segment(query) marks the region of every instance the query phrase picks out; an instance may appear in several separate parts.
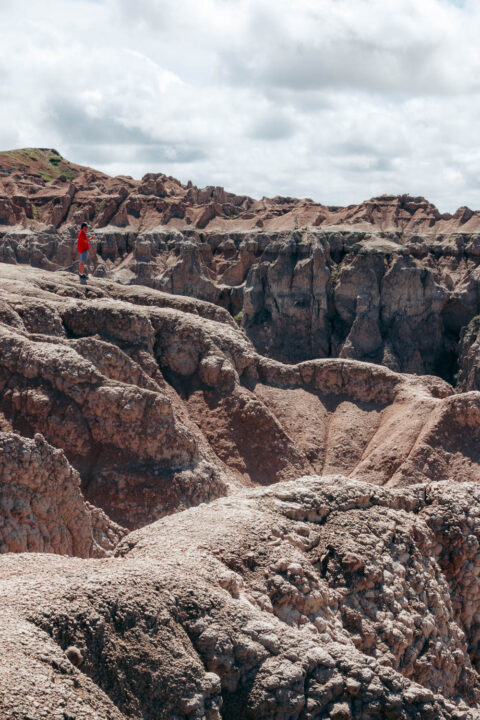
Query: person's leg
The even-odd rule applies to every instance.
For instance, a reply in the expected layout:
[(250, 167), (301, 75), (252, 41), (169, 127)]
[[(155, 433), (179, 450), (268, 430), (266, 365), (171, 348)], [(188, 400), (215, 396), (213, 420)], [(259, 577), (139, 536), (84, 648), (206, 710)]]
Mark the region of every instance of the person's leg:
[(80, 258), (81, 261), (79, 265), (79, 274), (84, 276), (85, 272), (85, 265), (88, 260), (89, 255), (88, 250), (86, 250), (81, 253)]

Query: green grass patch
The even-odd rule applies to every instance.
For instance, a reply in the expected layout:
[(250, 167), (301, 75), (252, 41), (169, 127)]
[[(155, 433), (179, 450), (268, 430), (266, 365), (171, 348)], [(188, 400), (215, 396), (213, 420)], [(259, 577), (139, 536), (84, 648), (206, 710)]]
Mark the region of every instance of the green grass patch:
[(336, 285), (338, 281), (339, 277), (340, 269), (340, 264), (336, 265), (331, 268), (330, 277), (331, 282)]
[(242, 309), (240, 312), (235, 315), (233, 319), (234, 319), (236, 323), (240, 325), (244, 315), (244, 311)]

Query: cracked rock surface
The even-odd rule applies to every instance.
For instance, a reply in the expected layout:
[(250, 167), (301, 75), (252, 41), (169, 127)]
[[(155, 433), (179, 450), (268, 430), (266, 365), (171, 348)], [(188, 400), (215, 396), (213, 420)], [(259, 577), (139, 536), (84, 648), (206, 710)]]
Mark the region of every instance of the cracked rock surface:
[(103, 511), (85, 501), (80, 488), (80, 477), (67, 461), (62, 450), (51, 447), (40, 434), (36, 434), (33, 441), (13, 433), (0, 433), (0, 552), (45, 552), (86, 557), (101, 557), (109, 555), (120, 539), (126, 534), (126, 530), (109, 519)]
[[(141, 181), (121, 176), (115, 177), (71, 163), (55, 150), (33, 148), (0, 153), (0, 262), (75, 272), (78, 266), (76, 237), (80, 223), (87, 220), (97, 236), (91, 248), (92, 273), (125, 284), (143, 285), (168, 293), (199, 298), (228, 310), (241, 324), (257, 351), (283, 362), (299, 362), (316, 358), (340, 357), (381, 364), (395, 371), (437, 375), (453, 383), (464, 365), (473, 365), (460, 335), (480, 312), (480, 212), (463, 207), (453, 214), (443, 213), (422, 197), (383, 195), (349, 207), (328, 207), (307, 199), (284, 197), (255, 199), (230, 193), (221, 187), (197, 188), (161, 174), (147, 174)], [(476, 373), (469, 373), (461, 389), (480, 389)]]
[(174, 297), (148, 288), (125, 288), (99, 279), (80, 286), (68, 275), (0, 264), (0, 429), (30, 438), (39, 432), (52, 447), (59, 448), (80, 475), (83, 495), (120, 525), (133, 530), (165, 515), (253, 485), (267, 485), (309, 474), (341, 473), (382, 485), (400, 485), (450, 478), (457, 482), (480, 477), (480, 395), (474, 391), (456, 396), (451, 386), (437, 378), (401, 375), (379, 366), (347, 360), (318, 360), (288, 366), (258, 355), (246, 336), (223, 310), (197, 300)]
[[(316, 718), (479, 718), (480, 687), (477, 674), (478, 618), (474, 609), (480, 590), (480, 496), (477, 485), (438, 483), (401, 489), (380, 488), (340, 476), (306, 478), (225, 498), (163, 519), (129, 535), (117, 546), (115, 559), (85, 560), (48, 555), (4, 555), (0, 560), (1, 638), (10, 653), (1, 660), (1, 712), (9, 718), (195, 718), (292, 718), (306, 720)], [(78, 667), (64, 654), (74, 646), (82, 658)]]
[(401, 374), (384, 367), (347, 358), (310, 360), (294, 365), (263, 357), (225, 309), (197, 299), (95, 277), (83, 286), (70, 274), (0, 263), (0, 643), (0, 716), (14, 720), (171, 720), (335, 720), (480, 718), (479, 646), (480, 636), (480, 394), (468, 386), (460, 394), (439, 377)]

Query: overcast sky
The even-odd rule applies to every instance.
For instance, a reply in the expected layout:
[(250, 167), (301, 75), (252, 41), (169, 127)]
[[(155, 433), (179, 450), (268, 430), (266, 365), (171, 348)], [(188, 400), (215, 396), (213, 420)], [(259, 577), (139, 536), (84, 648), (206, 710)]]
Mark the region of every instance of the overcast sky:
[(309, 197), (326, 204), (351, 204), (385, 192), (424, 195), (443, 211), (453, 211), (461, 204), (480, 209), (480, 1), (474, 0), (234, 0), (0, 0), (0, 150), (30, 146), (55, 147), (68, 159), (115, 174), (129, 174), (137, 178), (149, 171), (162, 172), (199, 185), (222, 185), (232, 191), (258, 197), (278, 194)]

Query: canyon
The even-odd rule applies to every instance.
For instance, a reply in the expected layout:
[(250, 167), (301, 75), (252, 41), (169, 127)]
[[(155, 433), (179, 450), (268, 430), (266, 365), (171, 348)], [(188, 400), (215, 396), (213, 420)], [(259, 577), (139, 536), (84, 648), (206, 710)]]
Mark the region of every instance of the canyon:
[(0, 262), (32, 265), (46, 270), (73, 269), (77, 260), (75, 241), (80, 221), (89, 222), (96, 236), (92, 257), (94, 275), (126, 285), (139, 284), (173, 294), (194, 297), (223, 307), (237, 320), (259, 352), (288, 364), (316, 358), (339, 357), (379, 363), (395, 371), (437, 375), (463, 389), (475, 389), (475, 370), (466, 371), (468, 349), (463, 335), (473, 337), (467, 326), (480, 314), (479, 271), (480, 243), (480, 214), (463, 207), (453, 215), (441, 214), (423, 198), (383, 196), (349, 208), (327, 208), (311, 201), (279, 198), (257, 200), (227, 193), (218, 187), (200, 189), (162, 175), (147, 175), (140, 181), (121, 176), (114, 178), (67, 162), (55, 151), (26, 150), (0, 154)]
[[(115, 178), (68, 162), (53, 149), (0, 152), (0, 633), (5, 650), (0, 661), (0, 716), (14, 720), (59, 719), (289, 720), (399, 718), (480, 718), (480, 373), (478, 369), (480, 214), (463, 208), (453, 215), (441, 214), (422, 198), (384, 196), (347, 209), (291, 198), (253, 199), (152, 174), (138, 181), (122, 176)], [(88, 281), (78, 279), (75, 243), (79, 222), (89, 222), (95, 235)]]

